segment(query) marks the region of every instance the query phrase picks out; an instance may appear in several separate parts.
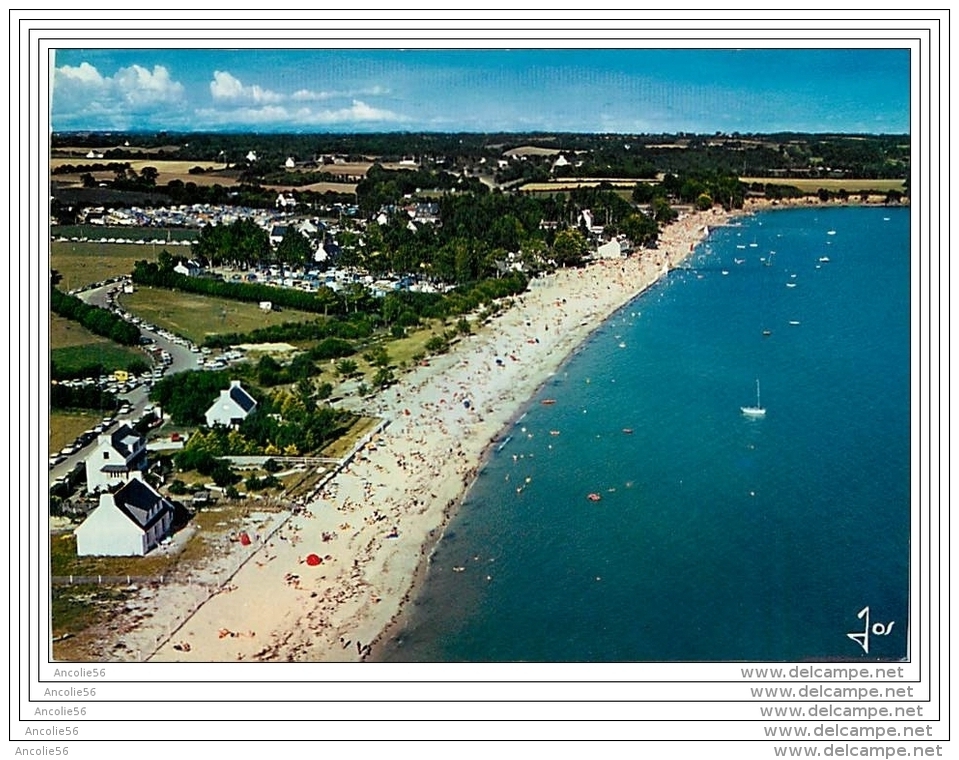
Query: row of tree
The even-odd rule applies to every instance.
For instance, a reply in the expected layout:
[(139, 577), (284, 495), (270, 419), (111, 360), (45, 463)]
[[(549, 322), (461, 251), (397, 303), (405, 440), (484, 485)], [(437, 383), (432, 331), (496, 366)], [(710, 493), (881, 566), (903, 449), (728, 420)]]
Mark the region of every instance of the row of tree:
[(142, 260), (135, 263), (132, 275), (133, 282), (140, 285), (165, 288), (240, 301), (254, 303), (270, 301), (274, 306), (321, 314), (336, 310), (340, 300), (332, 290), (322, 287), (315, 293), (257, 283), (230, 282), (211, 277), (190, 277), (176, 272), (171, 268), (161, 268), (158, 263)]
[(57, 383), (50, 386), (50, 408), (55, 409), (89, 409), (109, 411), (115, 410), (118, 405), (116, 395), (105, 391), (94, 385), (73, 387)]
[(50, 309), (53, 313), (79, 323), (91, 332), (124, 345), (133, 346), (139, 345), (141, 334), (137, 327), (108, 310), (88, 304), (76, 297), (62, 292), (57, 287), (51, 287)]

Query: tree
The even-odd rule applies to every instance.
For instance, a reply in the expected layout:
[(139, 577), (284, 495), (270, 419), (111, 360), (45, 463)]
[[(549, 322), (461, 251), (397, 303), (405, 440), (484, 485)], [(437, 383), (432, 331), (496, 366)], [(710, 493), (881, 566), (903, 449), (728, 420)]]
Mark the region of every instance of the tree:
[(624, 219), (621, 225), (622, 232), (637, 246), (642, 247), (655, 242), (659, 233), (659, 226), (655, 220), (650, 216), (641, 212), (637, 212)]
[(578, 266), (582, 261), (588, 249), (588, 245), (584, 235), (579, 230), (570, 228), (557, 233), (553, 246), (553, 256), (557, 264), (561, 266)]
[(159, 176), (159, 172), (157, 168), (150, 166), (144, 166), (140, 171), (140, 179), (142, 180), (142, 184), (148, 187), (154, 187)]
[(356, 373), (358, 369), (356, 361), (349, 359), (342, 359), (336, 363), (336, 372), (342, 377), (346, 378), (350, 377)]
[(281, 264), (299, 265), (309, 261), (312, 255), (312, 249), (306, 236), (292, 226), (288, 226), (284, 235), (276, 250), (276, 258)]
[(373, 382), (377, 387), (383, 388), (391, 384), (394, 380), (394, 375), (392, 370), (385, 366), (379, 368), (374, 375)]
[(673, 209), (665, 198), (658, 197), (653, 200), (653, 217), (656, 222), (660, 224), (667, 224), (678, 218), (678, 212)]

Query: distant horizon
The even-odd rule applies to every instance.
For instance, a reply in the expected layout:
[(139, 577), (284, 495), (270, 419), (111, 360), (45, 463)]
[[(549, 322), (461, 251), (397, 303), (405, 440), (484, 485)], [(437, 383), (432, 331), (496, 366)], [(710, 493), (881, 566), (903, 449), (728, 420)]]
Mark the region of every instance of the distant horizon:
[(235, 129), (156, 130), (142, 129), (64, 129), (52, 131), (56, 135), (86, 134), (119, 135), (251, 135), (274, 136), (342, 136), (419, 135), (520, 136), (613, 136), (636, 137), (724, 137), (728, 138), (747, 137), (769, 137), (781, 135), (862, 137), (910, 137), (910, 132), (843, 132), (833, 131), (811, 132), (796, 130), (780, 130), (772, 132), (721, 132), (717, 131), (699, 132), (599, 132), (577, 131), (548, 131), (540, 130), (518, 131), (502, 130), (485, 132), (460, 130), (445, 131), (431, 130), (403, 130), (399, 129), (368, 131), (277, 130)]
[(133, 132), (307, 134), (467, 133), (668, 134), (910, 134), (910, 51), (906, 48), (823, 48), (755, 48), (641, 49), (637, 48), (549, 49), (56, 49), (51, 73), (50, 126), (53, 132)]

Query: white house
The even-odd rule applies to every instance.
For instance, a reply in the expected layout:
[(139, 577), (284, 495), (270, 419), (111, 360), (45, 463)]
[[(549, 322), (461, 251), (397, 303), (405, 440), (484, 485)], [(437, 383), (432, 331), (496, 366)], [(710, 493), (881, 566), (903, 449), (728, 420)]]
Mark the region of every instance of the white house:
[(219, 396), (205, 413), (206, 422), (209, 427), (220, 425), (232, 427), (238, 426), (256, 406), (256, 401), (242, 388), (240, 380), (231, 380), (229, 388), (221, 391)]
[(141, 479), (139, 474), (114, 492), (101, 494), (98, 507), (74, 530), (77, 542), (77, 555), (82, 556), (90, 555), (105, 556), (143, 556), (153, 549), (171, 530), (174, 512), (173, 505)]
[(293, 194), (286, 195), (279, 192), (274, 206), (284, 211), (291, 211), (295, 209), (297, 204), (296, 200)]
[(616, 239), (613, 239), (597, 247), (596, 258), (601, 259), (622, 258), (624, 254), (620, 240)]
[(291, 169), (295, 167), (295, 159), (291, 156), (286, 159), (283, 167)]
[(114, 432), (99, 435), (95, 449), (86, 457), (85, 464), (88, 494), (109, 490), (139, 475), (147, 467), (147, 456), (143, 438), (125, 424), (121, 424)]
[(183, 261), (178, 262), (174, 267), (174, 272), (181, 274), (185, 276), (196, 277), (201, 273), (202, 268), (197, 261), (189, 260), (185, 262)]

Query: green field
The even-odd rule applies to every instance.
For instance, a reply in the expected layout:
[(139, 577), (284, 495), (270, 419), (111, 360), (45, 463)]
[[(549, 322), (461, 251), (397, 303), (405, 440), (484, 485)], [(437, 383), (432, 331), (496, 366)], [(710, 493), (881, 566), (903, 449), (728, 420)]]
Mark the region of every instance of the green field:
[(185, 337), (200, 345), (207, 336), (222, 333), (247, 333), (255, 329), (277, 325), (287, 322), (315, 321), (319, 315), (290, 309), (279, 311), (264, 312), (255, 304), (207, 296), (139, 286), (134, 293), (121, 295), (120, 301), (126, 310), (152, 323)]
[(102, 364), (106, 371), (126, 368), (132, 360), (149, 361), (145, 353), (133, 348), (122, 346), (102, 337), (96, 335), (80, 325), (57, 315), (51, 315), (50, 328), (50, 337), (51, 359), (59, 369), (68, 372), (74, 369), (96, 363)]
[(63, 372), (57, 377), (66, 377), (75, 370), (97, 363), (108, 373), (118, 369), (127, 369), (132, 361), (137, 360), (150, 364), (150, 360), (144, 353), (112, 343), (105, 339), (100, 343), (78, 346), (73, 346), (51, 350), (50, 360), (57, 365), (58, 371)]
[[(65, 292), (119, 275), (131, 274), (135, 262), (140, 260), (155, 261), (158, 254), (163, 249), (161, 245), (143, 244), (104, 244), (93, 242), (65, 242), (53, 241), (51, 245), (50, 267), (60, 273), (62, 279), (58, 287)], [(171, 246), (170, 253), (176, 255), (178, 251), (190, 250)]]

